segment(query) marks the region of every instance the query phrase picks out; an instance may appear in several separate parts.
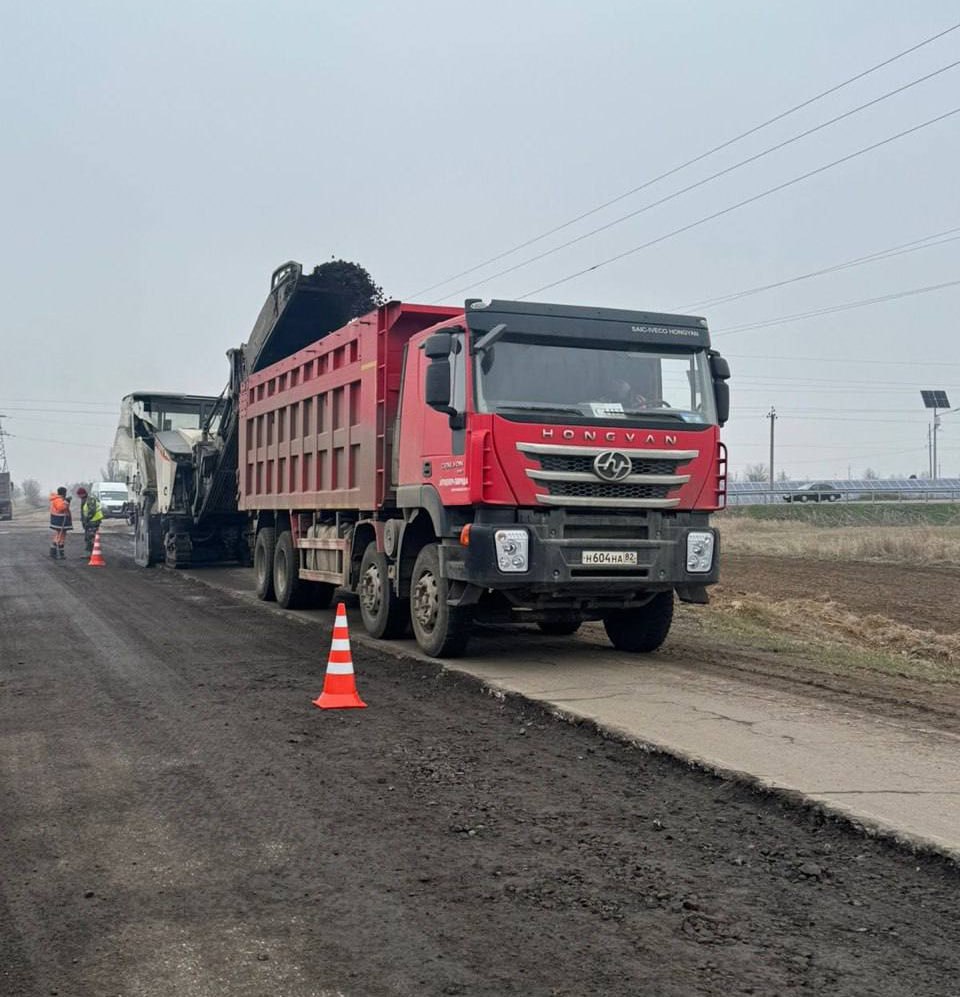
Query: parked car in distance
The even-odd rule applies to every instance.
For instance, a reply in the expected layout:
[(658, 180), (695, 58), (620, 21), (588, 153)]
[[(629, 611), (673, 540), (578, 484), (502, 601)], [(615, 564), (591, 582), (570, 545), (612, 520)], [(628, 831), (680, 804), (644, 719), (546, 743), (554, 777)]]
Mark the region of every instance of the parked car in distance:
[(104, 518), (125, 518), (127, 513), (127, 506), (129, 499), (127, 485), (123, 482), (96, 482), (91, 487), (91, 492), (100, 502)]
[(783, 495), (784, 500), (788, 502), (832, 502), (841, 500), (842, 496), (829, 482), (809, 482), (799, 486), (794, 492)]

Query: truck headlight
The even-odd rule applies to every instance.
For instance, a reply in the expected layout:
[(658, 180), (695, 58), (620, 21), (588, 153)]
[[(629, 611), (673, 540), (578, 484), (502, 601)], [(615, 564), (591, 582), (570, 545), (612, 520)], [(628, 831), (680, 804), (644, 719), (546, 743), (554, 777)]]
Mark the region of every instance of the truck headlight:
[(494, 537), (498, 566), (502, 572), (522, 572), (528, 570), (529, 540), (527, 531), (523, 529), (501, 529), (494, 532)]
[(687, 546), (686, 569), (689, 573), (705, 573), (711, 570), (713, 562), (715, 542), (714, 533), (707, 531), (692, 531), (687, 534)]

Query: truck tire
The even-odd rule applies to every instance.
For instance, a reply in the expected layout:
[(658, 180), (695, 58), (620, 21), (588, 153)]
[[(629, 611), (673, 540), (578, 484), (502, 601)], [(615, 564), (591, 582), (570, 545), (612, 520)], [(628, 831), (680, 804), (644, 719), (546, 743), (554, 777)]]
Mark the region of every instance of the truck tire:
[(257, 533), (254, 551), (254, 567), (256, 582), (256, 593), (259, 599), (266, 601), (274, 601), (276, 597), (273, 578), (274, 562), (274, 556), (276, 545), (276, 532), (274, 528), (263, 528)]
[(604, 618), (604, 627), (613, 646), (619, 650), (634, 653), (647, 653), (657, 650), (663, 643), (669, 632), (672, 621), (674, 605), (674, 595), (672, 591), (659, 593), (643, 607), (613, 611)]
[(543, 621), (537, 624), (539, 628), (544, 635), (554, 636), (567, 636), (572, 635), (580, 629), (582, 621), (570, 619), (572, 620), (559, 620)]
[(449, 587), (447, 580), (441, 577), (439, 560), (438, 545), (433, 543), (423, 547), (416, 559), (411, 580), (410, 616), (415, 637), (422, 650), (431, 657), (457, 657), (464, 652), (472, 629), (473, 615), (472, 607), (451, 607), (447, 603)]
[(290, 530), (284, 530), (277, 539), (273, 561), (273, 584), (276, 601), (285, 609), (302, 608), (307, 601), (307, 588), (299, 577), (298, 557)]
[(385, 554), (379, 551), (375, 542), (367, 544), (362, 560), (357, 590), (363, 624), (368, 634), (379, 639), (393, 639), (405, 635), (409, 621), (409, 600), (398, 598), (388, 574), (388, 562)]
[(142, 567), (150, 567), (157, 563), (162, 546), (161, 539), (159, 535), (159, 517), (152, 514), (153, 500), (149, 497), (144, 499), (136, 517), (135, 540), (135, 563)]

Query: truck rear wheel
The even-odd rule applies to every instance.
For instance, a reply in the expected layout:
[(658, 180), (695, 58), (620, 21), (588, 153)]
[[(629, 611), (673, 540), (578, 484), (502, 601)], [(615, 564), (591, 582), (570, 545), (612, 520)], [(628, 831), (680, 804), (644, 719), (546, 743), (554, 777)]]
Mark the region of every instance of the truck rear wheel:
[(266, 601), (274, 601), (276, 597), (273, 578), (274, 564), (274, 556), (276, 545), (276, 532), (274, 528), (264, 528), (258, 532), (255, 543), (254, 556), (254, 566), (256, 582), (256, 593), (259, 599)]
[(393, 639), (404, 635), (409, 621), (409, 601), (397, 596), (388, 574), (388, 562), (385, 554), (378, 551), (376, 543), (371, 541), (367, 546), (362, 559), (357, 590), (363, 624), (368, 634), (376, 638)]
[(411, 581), (411, 620), (415, 637), (419, 645), (425, 653), (433, 657), (456, 657), (462, 654), (466, 647), (472, 627), (473, 616), (472, 607), (450, 607), (447, 602), (449, 589), (448, 581), (441, 577), (438, 548), (438, 544), (434, 543), (424, 547), (417, 556)]
[(273, 586), (277, 602), (284, 608), (294, 609), (302, 606), (306, 600), (306, 588), (299, 578), (298, 556), (290, 530), (285, 530), (278, 536), (273, 561)]
[(672, 591), (659, 593), (643, 607), (613, 611), (604, 618), (604, 627), (613, 646), (619, 650), (634, 653), (647, 653), (658, 649), (663, 643), (669, 632), (672, 621), (674, 605), (674, 595)]

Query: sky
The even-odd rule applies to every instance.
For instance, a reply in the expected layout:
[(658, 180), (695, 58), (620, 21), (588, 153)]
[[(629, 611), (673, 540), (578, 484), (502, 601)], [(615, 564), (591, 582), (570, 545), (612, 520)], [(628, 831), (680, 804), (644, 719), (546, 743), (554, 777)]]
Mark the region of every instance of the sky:
[[(0, 405), (12, 477), (38, 479), (45, 486), (100, 477), (124, 393), (146, 389), (218, 394), (228, 378), (226, 351), (247, 339), (276, 266), (291, 258), (309, 267), (335, 257), (358, 261), (394, 299), (459, 304), (469, 295), (704, 315), (732, 370), (732, 417), (724, 432), (734, 473), (769, 459), (770, 408), (777, 410), (775, 467), (793, 479), (927, 473), (929, 416), (920, 389), (942, 389), (960, 407), (960, 219), (956, 175), (960, 154), (960, 112), (960, 81), (960, 21), (957, 4), (945, 2), (706, 0), (522, 0), (383, 2), (165, 0), (164, 4), (50, 2), (40, 5), (4, 3), (0, 56), (0, 284)], [(939, 438), (940, 473), (960, 477), (959, 412), (943, 416)], [(879, 253), (881, 258), (799, 281), (795, 278)]]

